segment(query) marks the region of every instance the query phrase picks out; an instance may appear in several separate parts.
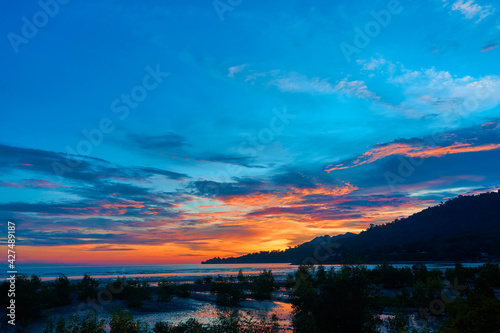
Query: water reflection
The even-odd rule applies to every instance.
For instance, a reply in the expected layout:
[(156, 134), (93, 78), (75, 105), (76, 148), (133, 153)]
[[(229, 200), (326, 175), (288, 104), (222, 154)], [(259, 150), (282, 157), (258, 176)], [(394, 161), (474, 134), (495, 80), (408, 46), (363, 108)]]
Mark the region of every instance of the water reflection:
[(225, 307), (221, 307), (211, 303), (189, 298), (181, 301), (186, 303), (181, 306), (182, 310), (162, 312), (134, 313), (134, 319), (149, 323), (153, 326), (157, 322), (162, 321), (172, 323), (177, 323), (184, 322), (191, 318), (197, 319), (201, 324), (208, 324), (216, 322), (220, 315), (228, 315), (231, 311), (236, 310), (238, 315), (241, 319), (254, 321), (258, 322), (263, 321), (270, 322), (274, 314), (282, 332), (292, 332), (291, 321), (292, 304), (278, 301), (266, 301), (246, 300), (241, 302), (240, 306), (233, 309)]

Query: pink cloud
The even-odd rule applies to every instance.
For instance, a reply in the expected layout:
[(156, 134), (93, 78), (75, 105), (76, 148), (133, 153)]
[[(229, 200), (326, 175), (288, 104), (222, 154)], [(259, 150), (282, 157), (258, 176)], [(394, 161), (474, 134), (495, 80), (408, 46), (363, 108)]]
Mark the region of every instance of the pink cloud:
[(70, 186), (55, 183), (47, 180), (41, 179), (25, 179), (20, 182), (16, 183), (3, 181), (0, 181), (0, 186), (6, 187), (21, 188), (59, 188), (68, 187)]
[(492, 44), (488, 45), (483, 48), (482, 48), (481, 52), (487, 52), (492, 50), (498, 47), (500, 45), (496, 44)]

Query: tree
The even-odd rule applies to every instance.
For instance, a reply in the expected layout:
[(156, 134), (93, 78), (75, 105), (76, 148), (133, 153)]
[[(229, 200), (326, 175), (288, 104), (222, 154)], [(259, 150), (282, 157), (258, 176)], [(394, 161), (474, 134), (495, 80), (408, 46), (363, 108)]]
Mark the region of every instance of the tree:
[(78, 299), (83, 300), (85, 300), (89, 298), (94, 300), (97, 296), (98, 289), (99, 285), (99, 281), (97, 279), (91, 278), (89, 275), (85, 274), (81, 281), (77, 284), (77, 287), (80, 292), (78, 296)]
[(73, 315), (68, 318), (60, 317), (58, 321), (54, 325), (54, 320), (51, 316), (48, 321), (47, 325), (43, 332), (44, 333), (104, 333), (107, 331), (104, 329), (105, 323), (105, 319), (98, 319), (93, 313), (89, 313), (84, 316)]
[(120, 308), (115, 311), (111, 311), (111, 315), (112, 317), (110, 323), (110, 329), (111, 327), (110, 333), (149, 333), (149, 325), (140, 321), (141, 320), (135, 321), (131, 313)]
[[(16, 322), (20, 326), (29, 324), (31, 321), (40, 317), (42, 305), (45, 301), (42, 294), (43, 285), (39, 277), (33, 274), (30, 279), (25, 275), (18, 275), (15, 281), (15, 293), (16, 315)], [(10, 297), (8, 297), (10, 286), (10, 281), (5, 281), (1, 284), (0, 291), (0, 296), (2, 308), (5, 309), (10, 305)], [(4, 320), (8, 318), (5, 316)]]
[(224, 281), (220, 281), (218, 282), (213, 282), (211, 286), (211, 292), (217, 294), (216, 300), (217, 305), (229, 306), (234, 306), (238, 304), (241, 300), (245, 299), (245, 295), (241, 289), (233, 283)]
[(246, 282), (246, 278), (243, 273), (241, 268), (240, 270), (239, 268), (239, 271), (237, 277), (237, 278), (240, 283), (244, 283)]
[(294, 309), (293, 322), (296, 332), (317, 332), (321, 333), (342, 332), (377, 332), (380, 321), (376, 315), (376, 305), (374, 297), (375, 287), (370, 283), (366, 267), (360, 266), (348, 266), (344, 265), (339, 271), (328, 274), (325, 282), (316, 288), (305, 273), (298, 275), (297, 287), (293, 295), (292, 302)]
[(251, 292), (255, 299), (259, 300), (270, 299), (272, 298), (272, 293), (276, 288), (274, 277), (271, 270), (263, 270), (253, 281), (251, 288)]
[(53, 295), (54, 296), (52, 304), (56, 306), (68, 305), (72, 302), (70, 297), (72, 289), (71, 285), (68, 278), (62, 273), (55, 281), (52, 285)]
[(173, 296), (173, 292), (171, 284), (167, 281), (163, 280), (158, 283), (158, 287), (157, 296), (159, 301), (167, 302), (168, 301), (172, 300)]
[(476, 333), (489, 332), (500, 333), (500, 300), (496, 299), (492, 288), (487, 283), (486, 279), (478, 279), (475, 284), (474, 290), (468, 295), (466, 299), (460, 299), (447, 305), (447, 317), (440, 331), (444, 333), (465, 332)]

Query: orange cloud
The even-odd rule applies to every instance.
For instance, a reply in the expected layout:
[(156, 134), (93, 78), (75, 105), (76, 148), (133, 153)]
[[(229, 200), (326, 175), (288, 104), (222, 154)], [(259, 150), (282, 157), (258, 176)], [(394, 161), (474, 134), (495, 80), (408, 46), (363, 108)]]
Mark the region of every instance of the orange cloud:
[(410, 157), (419, 158), (439, 157), (450, 154), (455, 154), (473, 152), (487, 151), (500, 148), (500, 144), (491, 144), (475, 146), (467, 143), (456, 143), (450, 146), (438, 147), (418, 146), (414, 146), (404, 143), (393, 143), (388, 145), (374, 147), (374, 148), (360, 156), (348, 164), (328, 165), (325, 170), (328, 172), (355, 167), (360, 165), (367, 164), (392, 155), (402, 155)]
[(281, 206), (299, 202), (304, 196), (313, 195), (318, 195), (341, 196), (349, 194), (358, 189), (359, 188), (347, 182), (342, 185), (334, 186), (322, 186), (318, 184), (317, 187), (311, 188), (302, 188), (292, 187), (282, 192), (278, 191), (267, 193), (258, 193), (242, 196), (232, 196), (228, 198), (220, 199), (226, 203), (226, 205), (251, 207), (252, 206), (260, 207), (265, 206), (269, 207), (272, 206)]

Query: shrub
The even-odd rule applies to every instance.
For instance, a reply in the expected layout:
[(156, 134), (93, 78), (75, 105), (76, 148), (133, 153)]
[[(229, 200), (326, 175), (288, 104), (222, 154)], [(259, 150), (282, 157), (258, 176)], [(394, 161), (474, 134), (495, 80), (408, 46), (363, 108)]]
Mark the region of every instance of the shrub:
[(273, 276), (272, 271), (263, 270), (253, 281), (251, 288), (251, 292), (255, 299), (259, 300), (270, 299), (272, 298), (272, 291), (276, 289), (275, 281)]
[(490, 285), (495, 288), (500, 288), (500, 266), (497, 262), (497, 264), (490, 263), (486, 263), (484, 264), (478, 268), (479, 274), (479, 276), (485, 278)]
[(157, 296), (159, 301), (169, 301), (172, 299), (173, 295), (173, 289), (170, 282), (163, 280), (158, 283), (158, 287)]
[(78, 299), (83, 300), (85, 300), (89, 298), (94, 300), (97, 296), (98, 289), (99, 285), (99, 281), (97, 279), (91, 278), (89, 275), (85, 274), (81, 281), (77, 284), (77, 288), (79, 291)]
[(163, 301), (170, 301), (173, 295), (177, 295), (177, 296), (185, 298), (190, 296), (191, 290), (189, 284), (178, 284), (169, 282), (169, 281), (164, 280), (159, 282), (158, 287), (158, 300)]
[(296, 284), (296, 283), (295, 279), (294, 274), (290, 273), (286, 276), (284, 284), (285, 288), (289, 289), (293, 288)]
[(134, 280), (123, 277), (119, 277), (117, 280), (107, 285), (109, 290), (115, 294), (116, 298), (126, 300), (127, 306), (132, 307), (142, 307), (144, 300), (151, 299), (152, 296), (151, 289), (147, 281), (141, 281), (137, 279)]
[(52, 318), (49, 318), (47, 326), (42, 333), (104, 333), (106, 332), (104, 328), (105, 324), (105, 319), (98, 319), (94, 314), (90, 313), (88, 315), (82, 316), (73, 315), (67, 319), (62, 317), (61, 316), (55, 325)]
[(323, 284), (315, 288), (306, 269), (302, 274), (296, 274), (297, 280), (297, 286), (292, 298), (292, 302), (294, 310), (293, 317), (293, 323), (296, 332), (377, 332), (380, 321), (375, 315), (377, 310), (374, 295), (375, 290), (369, 279), (366, 267), (362, 266), (348, 266), (344, 265), (340, 270), (326, 275), (327, 279)]
[(55, 306), (59, 306), (71, 304), (71, 293), (73, 289), (70, 283), (68, 278), (63, 274), (62, 274), (52, 283), (49, 284), (49, 289), (51, 286), (53, 298), (51, 303)]
[(211, 286), (211, 292), (217, 294), (216, 300), (217, 305), (229, 306), (236, 306), (242, 300), (246, 298), (242, 290), (237, 286), (234, 283), (221, 281), (223, 282), (214, 282)]
[(474, 290), (468, 295), (467, 299), (460, 299), (447, 305), (446, 311), (448, 315), (440, 331), (444, 333), (467, 332), (475, 333), (490, 332), (499, 332), (500, 322), (500, 301), (494, 297), (493, 289), (488, 285), (486, 280), (477, 280)]
[[(45, 301), (42, 297), (42, 289), (43, 285), (39, 277), (33, 274), (30, 279), (25, 275), (17, 275), (15, 282), (16, 320), (20, 325), (26, 325), (35, 319), (39, 318), (41, 314), (42, 302)], [(5, 281), (1, 284), (0, 291), (0, 298), (2, 301), (2, 309), (6, 309), (10, 303), (10, 299), (8, 296), (10, 285), (10, 281)], [(3, 316), (2, 324), (7, 324), (8, 317)]]
[(110, 333), (149, 333), (149, 325), (140, 321), (141, 320), (135, 321), (131, 313), (122, 309), (119, 309), (115, 311), (111, 311), (111, 315), (112, 317), (110, 323), (110, 329), (111, 327)]
[(237, 277), (238, 281), (241, 283), (245, 283), (247, 280), (245, 276), (242, 271), (242, 269), (239, 269), (239, 271)]
[(387, 263), (382, 263), (384, 264), (377, 265), (373, 270), (369, 272), (374, 282), (378, 284), (382, 284), (384, 288), (400, 288), (406, 286), (410, 284), (413, 278), (413, 274), (411, 269), (407, 268), (397, 268)]

